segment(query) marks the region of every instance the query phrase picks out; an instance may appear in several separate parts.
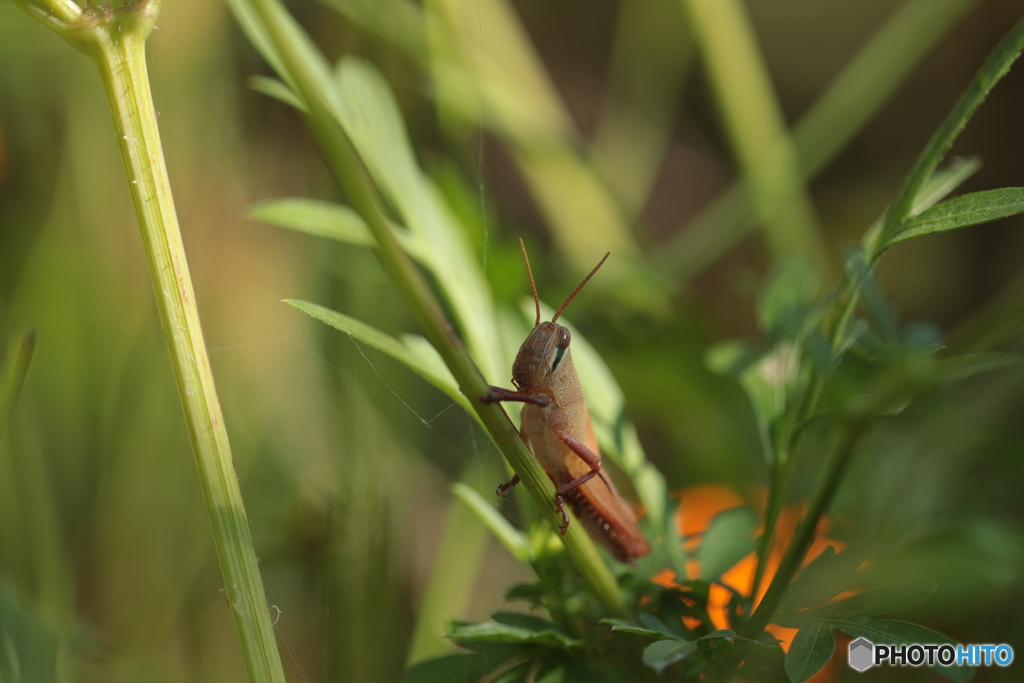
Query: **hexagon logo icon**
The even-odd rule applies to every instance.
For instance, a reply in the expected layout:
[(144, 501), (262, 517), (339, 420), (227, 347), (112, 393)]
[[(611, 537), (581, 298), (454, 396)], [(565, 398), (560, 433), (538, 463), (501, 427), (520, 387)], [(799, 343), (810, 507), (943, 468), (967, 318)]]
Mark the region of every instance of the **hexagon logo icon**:
[(873, 666), (873, 644), (869, 641), (863, 638), (859, 638), (849, 643), (849, 649), (848, 660), (850, 667), (860, 672), (862, 672)]

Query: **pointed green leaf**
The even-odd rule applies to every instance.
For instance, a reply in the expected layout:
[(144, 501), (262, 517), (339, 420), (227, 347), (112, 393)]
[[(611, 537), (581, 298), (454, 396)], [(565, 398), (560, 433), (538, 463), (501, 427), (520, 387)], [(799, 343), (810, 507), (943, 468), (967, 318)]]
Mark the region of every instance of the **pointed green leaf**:
[[(249, 217), (254, 220), (296, 231), (355, 245), (376, 248), (376, 243), (363, 220), (357, 213), (347, 206), (325, 201), (294, 197), (261, 201), (249, 207)], [(391, 224), (400, 243), (409, 255), (422, 262), (425, 257), (421, 242), (407, 230)]]
[(808, 680), (824, 667), (834, 655), (835, 641), (829, 626), (821, 622), (801, 628), (793, 639), (785, 659), (785, 671), (792, 683), (802, 683)]
[(890, 243), (895, 233), (908, 216), (919, 193), (968, 121), (995, 85), (1005, 75), (1024, 49), (1024, 21), (1020, 21), (997, 46), (980, 69), (966, 91), (932, 137), (911, 171), (895, 201), (886, 214), (877, 244), (867, 254), (869, 261), (873, 261), (883, 250), (882, 246)]
[(928, 209), (945, 198), (972, 176), (981, 168), (981, 161), (978, 156), (963, 158), (955, 158), (945, 168), (935, 171), (918, 193), (914, 201), (910, 214), (912, 217)]
[(252, 89), (263, 94), (286, 104), (304, 113), (308, 113), (308, 109), (303, 101), (284, 83), (280, 80), (264, 76), (257, 75), (249, 78), (249, 84)]
[(882, 245), (883, 249), (894, 244), (916, 237), (981, 224), (1024, 212), (1024, 188), (1003, 188), (964, 195), (936, 205), (903, 222), (892, 232), (888, 241)]
[(644, 663), (659, 673), (670, 665), (683, 659), (696, 651), (697, 647), (696, 643), (682, 640), (661, 640), (650, 644), (644, 650), (642, 657)]
[(423, 363), (421, 352), (412, 350), (394, 338), (367, 324), (343, 314), (309, 302), (289, 299), (285, 302), (310, 316), (351, 336), (355, 339), (380, 351), (399, 361), (446, 394), (472, 415), (477, 415), (465, 397), (461, 394), (455, 381), (448, 370), (431, 363)]
[(497, 509), (482, 498), (478, 492), (462, 483), (456, 483), (452, 488), (452, 492), (469, 507), (512, 555), (522, 562), (531, 562), (531, 556), (529, 544), (523, 534), (513, 527)]
[(475, 643), (498, 643), (538, 645), (555, 649), (574, 649), (582, 647), (583, 642), (570, 637), (555, 627), (539, 630), (492, 621), (458, 626), (448, 633), (445, 637), (460, 645)]
[(701, 578), (711, 580), (718, 578), (756, 548), (754, 533), (758, 525), (758, 516), (751, 507), (744, 506), (723, 511), (714, 517), (704, 533), (701, 543), (696, 552), (696, 558), (701, 564)]
[(942, 381), (954, 381), (963, 379), (988, 372), (1014, 367), (1021, 363), (1021, 357), (1015, 354), (992, 352), (985, 352), (981, 353), (968, 354), (935, 362), (936, 370)]
[(648, 629), (634, 623), (619, 619), (602, 619), (601, 623), (607, 624), (611, 626), (613, 631), (617, 631), (629, 633), (655, 640), (674, 639), (675, 637), (660, 631)]

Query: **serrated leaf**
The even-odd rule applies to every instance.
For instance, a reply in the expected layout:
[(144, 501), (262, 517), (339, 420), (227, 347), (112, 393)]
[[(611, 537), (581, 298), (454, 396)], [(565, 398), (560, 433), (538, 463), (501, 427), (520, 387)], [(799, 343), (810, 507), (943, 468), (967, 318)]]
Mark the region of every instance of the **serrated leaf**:
[(314, 318), (331, 326), (351, 336), (355, 339), (388, 355), (402, 363), (447, 395), (472, 415), (477, 416), (469, 403), (459, 390), (454, 378), (446, 368), (440, 368), (423, 362), (419, 352), (411, 350), (403, 344), (389, 335), (363, 322), (313, 303), (290, 299), (285, 302)]
[(794, 637), (785, 658), (785, 672), (793, 683), (802, 683), (812, 677), (826, 665), (833, 656), (835, 648), (835, 641), (828, 624), (818, 623), (801, 628)]
[(906, 220), (891, 232), (889, 239), (880, 247), (884, 249), (894, 244), (916, 237), (982, 224), (1024, 212), (1024, 188), (1004, 188), (963, 195), (936, 205)]
[[(660, 615), (652, 612), (641, 612), (638, 617), (643, 626), (649, 630), (662, 634), (665, 638), (679, 639), (685, 634), (683, 625), (681, 622), (681, 614), (668, 609), (662, 609)], [(665, 621), (672, 622), (672, 627)]]
[(491, 614), (491, 618), (496, 622), (537, 632), (543, 632), (549, 630), (561, 630), (552, 621), (532, 615), (519, 612), (505, 611), (497, 611)]
[(523, 583), (515, 585), (506, 591), (504, 598), (506, 602), (523, 601), (535, 602), (541, 600), (546, 594), (543, 588), (538, 583)]
[(485, 500), (478, 492), (462, 483), (457, 483), (452, 486), (452, 492), (476, 514), (481, 521), (512, 555), (522, 562), (528, 562), (532, 560), (529, 544), (524, 535), (512, 526), (496, 508)]
[(695, 556), (700, 563), (701, 578), (711, 580), (718, 578), (756, 548), (756, 540), (753, 535), (758, 526), (758, 516), (751, 507), (745, 506), (722, 511), (713, 518), (704, 534)]
[[(249, 217), (254, 220), (299, 232), (355, 245), (376, 248), (376, 243), (362, 218), (350, 207), (326, 201), (294, 197), (261, 201), (249, 207)], [(424, 251), (420, 242), (408, 230), (392, 224), (392, 228), (399, 242), (409, 255), (421, 262), (424, 258)]]
[(883, 617), (903, 612), (927, 600), (939, 587), (931, 577), (917, 577), (900, 583), (863, 592), (820, 607), (802, 611), (794, 614), (776, 615), (775, 622), (787, 627), (800, 627), (809, 622), (828, 620), (834, 622), (863, 620), (874, 617)]
[(719, 629), (696, 639), (696, 642), (710, 642), (716, 640), (724, 640), (731, 643), (737, 639), (736, 633), (730, 629)]
[(629, 633), (645, 637), (656, 640), (671, 639), (675, 639), (674, 635), (655, 630), (648, 629), (634, 623), (619, 619), (602, 619), (600, 623), (611, 625), (613, 631), (617, 631)]
[(832, 546), (828, 547), (803, 569), (787, 590), (779, 606), (779, 612), (794, 612), (814, 606), (837, 595), (847, 589), (850, 584), (853, 574), (866, 558), (864, 553), (860, 550), (849, 548), (837, 554)]
[(458, 626), (444, 636), (460, 645), (475, 643), (496, 643), (536, 645), (556, 649), (575, 649), (583, 646), (583, 642), (573, 638), (554, 628), (537, 631), (517, 626), (492, 621)]
[(661, 640), (650, 644), (644, 650), (642, 657), (644, 663), (659, 672), (663, 671), (666, 667), (683, 659), (696, 651), (697, 645), (693, 642), (678, 640)]

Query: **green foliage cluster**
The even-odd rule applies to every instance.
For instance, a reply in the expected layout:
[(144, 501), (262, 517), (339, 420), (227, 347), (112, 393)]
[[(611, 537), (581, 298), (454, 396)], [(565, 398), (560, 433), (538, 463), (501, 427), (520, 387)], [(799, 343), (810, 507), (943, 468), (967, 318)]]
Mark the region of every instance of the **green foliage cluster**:
[[(890, 208), (865, 235), (862, 247), (849, 255), (841, 283), (824, 296), (818, 275), (807, 261), (787, 261), (764, 288), (759, 309), (761, 326), (769, 346), (761, 351), (742, 341), (721, 345), (709, 351), (709, 367), (735, 376), (750, 395), (771, 476), (765, 529), (760, 538), (755, 593), (760, 585), (778, 519), (799, 464), (808, 467), (808, 450), (826, 452), (812, 464), (822, 470), (808, 510), (760, 606), (736, 592), (732, 611), (736, 630), (712, 631), (706, 610), (707, 586), (752, 549), (746, 546), (757, 521), (730, 511), (717, 517), (697, 551), (706, 580), (666, 590), (648, 582), (653, 571), (666, 566), (685, 576), (678, 535), (665, 523), (664, 482), (644, 461), (637, 441), (631, 439), (632, 456), (623, 459), (621, 429), (634, 433), (619, 411), (605, 411), (600, 398), (620, 393), (596, 357), (586, 353), (581, 366), (586, 395), (597, 397), (595, 418), (603, 449), (630, 476), (649, 514), (646, 526), (659, 545), (653, 556), (618, 578), (627, 588), (627, 612), (641, 616), (642, 624), (607, 618), (564, 575), (564, 557), (551, 564), (544, 542), (536, 550), (469, 488), (460, 493), (515, 556), (531, 564), (539, 583), (513, 589), (508, 598), (531, 597), (535, 607), (547, 610), (554, 620), (498, 611), (491, 623), (454, 623), (446, 637), (476, 654), (448, 656), (416, 665), (407, 681), (456, 680), (626, 680), (636, 668), (636, 657), (660, 675), (675, 664), (673, 678), (727, 677), (738, 669), (749, 679), (807, 681), (833, 657), (832, 629), (884, 643), (936, 642), (949, 640), (927, 628), (886, 618), (917, 605), (937, 588), (928, 577), (814, 607), (853, 587), (821, 581), (858, 551), (821, 555), (792, 585), (820, 520), (836, 492), (858, 440), (873, 421), (901, 413), (915, 399), (946, 383), (1017, 363), (1013, 354), (983, 353), (935, 359), (940, 347), (935, 336), (894, 327), (895, 316), (871, 282), (871, 268), (891, 245), (913, 238), (995, 220), (1024, 211), (1024, 187), (972, 193), (944, 201), (978, 166), (968, 160), (937, 171), (942, 158), (978, 106), (1024, 49), (1024, 23), (1001, 42), (922, 154)], [(396, 228), (400, 244), (433, 276), (473, 354), (485, 368), (500, 355), (486, 285), (453, 214), (446, 216), (416, 164), (395, 104), (382, 78), (368, 65), (343, 58), (322, 99), (343, 108), (336, 116), (375, 181), (410, 229)], [(472, 392), (461, 389), (427, 340), (412, 336), (399, 341), (348, 316), (297, 300), (293, 306), (400, 361), (476, 415)], [(347, 208), (287, 199), (258, 205), (254, 216), (286, 227), (359, 245), (374, 245), (370, 230)], [(295, 93), (304, 86), (263, 80), (263, 90), (308, 112), (312, 106)], [(770, 622), (800, 629), (787, 656), (763, 628)], [(968, 670), (940, 668), (952, 680), (965, 680)], [(695, 631), (681, 625), (684, 614), (702, 623)], [(622, 601), (605, 599), (604, 608), (615, 614)], [(865, 315), (856, 314), (863, 298)]]
[[(329, 559), (330, 609), (345, 628), (332, 634), (357, 680), (529, 682), (699, 680), (808, 681), (835, 656), (837, 632), (878, 643), (955, 642), (916, 621), (943, 583), (948, 547), (933, 549), (940, 561), (893, 566), (906, 546), (934, 541), (923, 534), (848, 532), (849, 546), (807, 558), (824, 520), (846, 509), (883, 519), (886, 505), (866, 502), (872, 475), (857, 468), (873, 452), (876, 464), (901, 448), (891, 445), (922, 416), (941, 416), (942, 397), (973, 377), (1019, 366), (1019, 354), (989, 351), (952, 352), (932, 325), (901, 322), (874, 275), (880, 259), (892, 246), (919, 237), (970, 227), (1024, 212), (1024, 188), (1012, 187), (952, 195), (981, 168), (977, 158), (943, 161), (960, 132), (1024, 49), (1024, 21), (1001, 41), (925, 148), (893, 200), (834, 275), (804, 184), (885, 98), (928, 45), (971, 4), (960, 0), (912, 0), (903, 6), (789, 137), (757, 60), (729, 59), (727, 48), (754, 44), (737, 4), (684, 1), (672, 10), (689, 27), (718, 99), (744, 178), (659, 257), (649, 257), (630, 227), (652, 179), (671, 114), (665, 98), (637, 85), (630, 93), (663, 126), (630, 138), (622, 111), (596, 135), (593, 159), (582, 154), (572, 126), (509, 7), (497, 0), (473, 3), (327, 0), (346, 20), (428, 75), (439, 128), (452, 138), (479, 127), (500, 141), (527, 184), (571, 273), (589, 268), (606, 249), (614, 255), (580, 300), (606, 298), (650, 321), (671, 316), (677, 291), (753, 226), (762, 226), (775, 263), (756, 296), (759, 340), (734, 339), (702, 350), (702, 371), (742, 390), (759, 441), (768, 494), (762, 514), (751, 505), (724, 510), (692, 537), (677, 527), (672, 481), (649, 457), (629, 416), (624, 392), (590, 338), (572, 325), (572, 351), (603, 456), (644, 510), (640, 525), (652, 544), (652, 554), (627, 567), (598, 550), (574, 518), (565, 537), (558, 535), (552, 484), (520, 440), (511, 413), (479, 401), (489, 382), (499, 382), (533, 318), (533, 300), (508, 294), (515, 251), (452, 162), (427, 162), (393, 88), (372, 61), (346, 54), (333, 65), (277, 0), (228, 0), (234, 18), (277, 77), (254, 76), (253, 88), (294, 108), (305, 122), (345, 202), (294, 197), (258, 201), (248, 211), (253, 220), (328, 240), (362, 263), (370, 248), (422, 334), (392, 334), (347, 310), (290, 297), (289, 305), (411, 371), (465, 412), (471, 429), (483, 429), (525, 485), (507, 510), (490, 494), (495, 467), (481, 484), (472, 465), (460, 474), (407, 647), (389, 612), (362, 589), (378, 585), (389, 558), (389, 514), (378, 486), (390, 477), (373, 458), (379, 443), (354, 442), (338, 486), (307, 477), (304, 512), (328, 520), (332, 542), (296, 534)], [(262, 599), (262, 578), (229, 568), (256, 560), (248, 533), (223, 536), (218, 525), (226, 507), (244, 524), (253, 520), (232, 497), (206, 500), (249, 678), (284, 680), (281, 663), (264, 651), (270, 632), (266, 611), (245, 612), (242, 600)], [(0, 575), (0, 682), (68, 679), (62, 663), (87, 639), (66, 637), (28, 606)], [(485, 548), (488, 531), (514, 559), (522, 576), (503, 595), (522, 612), (502, 608), (481, 622), (463, 617)], [(635, 36), (651, 36), (650, 50), (682, 72), (689, 58), (656, 10), (637, 4), (623, 8), (622, 54), (639, 54)], [(979, 557), (993, 553), (991, 585), (1007, 587), (1024, 559), (993, 548), (1020, 541), (1021, 534), (963, 521)], [(34, 338), (15, 337), (0, 373), (0, 436), (9, 422), (28, 370)], [(74, 39), (61, 2), (18, 0), (37, 19)], [(752, 588), (730, 586), (723, 576), (752, 552), (757, 562)], [(714, 587), (728, 591), (727, 629), (715, 624), (710, 596)], [(808, 501), (791, 539), (779, 528), (788, 505)], [(89, 10), (90, 31), (103, 32), (106, 20), (135, 6)], [(350, 522), (373, 509), (381, 528), (358, 535)], [(798, 630), (786, 652), (766, 628), (772, 624)], [(217, 397), (211, 379), (181, 382), (183, 402), (199, 387)], [(956, 682), (969, 679), (971, 669), (936, 667), (936, 672)], [(678, 86), (680, 73), (661, 73), (654, 85)], [(219, 455), (224, 472), (237, 468), (226, 445)], [(134, 193), (144, 230), (149, 199)], [(171, 353), (176, 375), (189, 363)], [(784, 548), (778, 568), (768, 569), (779, 546)], [(166, 330), (189, 327), (164, 316)], [(212, 486), (197, 453), (204, 490)], [(842, 495), (859, 495), (858, 504), (843, 506)], [(408, 648), (405, 667), (390, 663)], [(377, 420), (363, 413), (340, 421)], [(159, 1), (138, 5), (155, 13)]]

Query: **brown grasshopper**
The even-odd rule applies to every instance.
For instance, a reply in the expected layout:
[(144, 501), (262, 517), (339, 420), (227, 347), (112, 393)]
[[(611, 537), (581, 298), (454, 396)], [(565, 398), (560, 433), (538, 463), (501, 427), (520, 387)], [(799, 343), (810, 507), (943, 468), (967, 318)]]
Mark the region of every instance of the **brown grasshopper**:
[[(516, 401), (524, 403), (520, 433), (557, 488), (555, 504), (562, 517), (560, 532), (564, 535), (570, 523), (563, 502), (567, 502), (593, 538), (610, 550), (619, 561), (628, 562), (648, 555), (650, 545), (637, 526), (633, 509), (619, 494), (608, 475), (601, 467), (600, 453), (587, 407), (569, 349), (571, 338), (569, 329), (555, 323), (570, 302), (609, 257), (608, 253), (566, 299), (549, 322), (541, 322), (539, 299), (524, 244), (520, 241), (537, 312), (535, 326), (521, 347), (512, 368), (514, 390), (491, 386), (491, 393), (481, 398), (483, 402)], [(517, 474), (511, 481), (498, 487), (497, 494), (501, 496), (520, 481)]]

